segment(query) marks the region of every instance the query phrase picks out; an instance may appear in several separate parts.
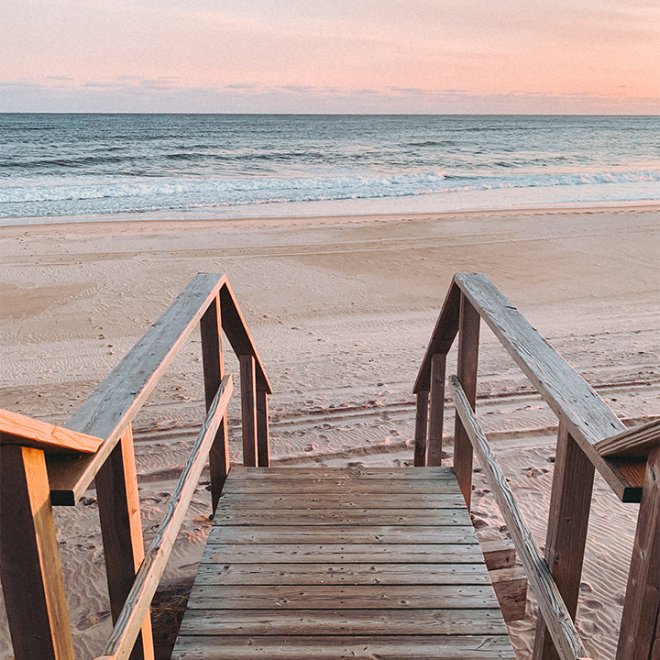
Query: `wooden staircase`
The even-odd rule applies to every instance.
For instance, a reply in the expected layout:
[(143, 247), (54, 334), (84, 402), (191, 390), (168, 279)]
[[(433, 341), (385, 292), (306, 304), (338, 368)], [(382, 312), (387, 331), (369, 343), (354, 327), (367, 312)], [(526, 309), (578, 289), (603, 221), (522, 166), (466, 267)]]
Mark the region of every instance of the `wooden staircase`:
[(444, 467), (409, 468), (247, 468), (234, 466), (227, 478), (172, 658), (202, 658), (514, 658), (500, 608), (467, 509), (452, 470)]

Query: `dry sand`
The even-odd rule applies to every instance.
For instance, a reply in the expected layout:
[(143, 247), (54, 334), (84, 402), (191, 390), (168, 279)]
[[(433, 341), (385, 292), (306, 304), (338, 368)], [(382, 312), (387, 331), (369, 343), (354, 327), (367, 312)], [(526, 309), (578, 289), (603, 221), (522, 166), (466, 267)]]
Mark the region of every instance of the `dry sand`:
[[(4, 228), (0, 230), (1, 280), (0, 332), (2, 339), (1, 407), (62, 423), (159, 315), (197, 271), (228, 273), (275, 387), (272, 399), (272, 451), (276, 464), (401, 465), (411, 460), (414, 413), (411, 386), (453, 272), (477, 269), (486, 273), (628, 424), (660, 416), (658, 398), (659, 292), (659, 208), (647, 208), (480, 213), (425, 216), (200, 222), (137, 222)], [(543, 544), (552, 472), (556, 421), (490, 334), (483, 335), (479, 390), (479, 413), (539, 545)], [(136, 447), (145, 533), (150, 537), (203, 416), (199, 338), (194, 335), (136, 422)], [(637, 510), (635, 505), (621, 505), (599, 477), (596, 484), (577, 623), (594, 658), (613, 657)], [(78, 656), (94, 657), (109, 634), (110, 626), (96, 504), (92, 490), (77, 508), (56, 510)], [(167, 581), (193, 577), (208, 528), (209, 494), (201, 484), (166, 574)], [(498, 538), (506, 534), (491, 495), (477, 473), (474, 516), (481, 538)], [(529, 657), (535, 613), (530, 601), (526, 619), (512, 628), (519, 658)], [(233, 460), (240, 461), (237, 401), (232, 402), (231, 447)], [(0, 657), (10, 654), (5, 621), (1, 622)]]

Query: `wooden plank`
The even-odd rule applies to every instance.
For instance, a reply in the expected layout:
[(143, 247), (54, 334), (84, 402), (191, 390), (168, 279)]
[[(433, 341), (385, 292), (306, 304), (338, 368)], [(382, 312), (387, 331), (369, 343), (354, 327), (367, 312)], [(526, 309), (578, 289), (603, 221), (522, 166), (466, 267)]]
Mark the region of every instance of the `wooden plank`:
[(601, 456), (621, 456), (641, 458), (646, 458), (652, 449), (660, 446), (660, 418), (637, 427), (632, 428), (600, 441), (595, 444), (595, 448)]
[[(460, 303), (459, 338), (457, 365), (457, 376), (472, 410), (475, 409), (478, 365), (480, 318), (479, 314), (463, 294)], [(471, 506), (472, 484), (473, 452), (472, 445), (463, 426), (460, 416), (456, 414), (454, 437), (454, 454), (453, 459), (455, 475), (469, 511)]]
[(482, 273), (459, 273), (453, 279), (475, 308), (559, 418), (564, 420), (570, 433), (622, 501), (639, 501), (642, 482), (630, 483), (616, 464), (607, 461), (594, 449), (597, 442), (625, 430), (625, 426), (599, 396), (528, 322), (517, 309)]
[(469, 609), (498, 608), (498, 601), (490, 585), (405, 585), (391, 586), (371, 585), (349, 586), (301, 585), (259, 586), (254, 585), (244, 586), (206, 586), (195, 585), (188, 603), (188, 610), (205, 610), (276, 609), (281, 610), (350, 609)]
[[(225, 375), (224, 357), (222, 346), (222, 324), (219, 298), (217, 294), (201, 318), (200, 325), (204, 380), (205, 401), (207, 414), (211, 407)], [(229, 455), (227, 420), (223, 418), (209, 453), (210, 473), (212, 500), (212, 512), (215, 512), (230, 466)]]
[(383, 611), (368, 609), (361, 610), (283, 611), (278, 609), (244, 610), (189, 610), (183, 618), (180, 630), (181, 635), (279, 635), (324, 635), (341, 634), (346, 635), (413, 634), (457, 635), (478, 634), (506, 634), (506, 629), (499, 609), (470, 609), (468, 617), (465, 610), (434, 609), (394, 610), (383, 616)]
[(264, 389), (257, 389), (256, 396), (257, 432), (257, 463), (259, 467), (270, 467), (269, 429), (268, 394)]
[(206, 547), (202, 562), (207, 563), (232, 562), (230, 563), (318, 563), (331, 562), (346, 563), (350, 562), (363, 563), (367, 562), (378, 563), (476, 563), (482, 561), (482, 555), (478, 544), (406, 544), (302, 544), (297, 546), (289, 544), (262, 544), (258, 545), (238, 544), (210, 545)]
[(162, 521), (151, 543), (126, 599), (104, 651), (104, 656), (116, 660), (124, 660), (131, 656), (131, 649), (140, 629), (141, 622), (148, 611), (151, 601), (156, 590), (191, 500), (194, 494), (208, 454), (226, 410), (232, 391), (232, 376), (225, 376), (218, 391), (203, 425), (181, 473), (180, 478), (168, 501)]
[(32, 448), (8, 445), (0, 447), (0, 575), (13, 649), (13, 656), (18, 660), (42, 659), (47, 660), (73, 660), (74, 655), (66, 596), (43, 451)]
[(490, 571), (489, 575), (505, 621), (508, 624), (525, 618), (525, 614), (527, 597), (527, 579), (523, 570), (516, 566), (511, 568), (506, 568)]
[(217, 509), (213, 522), (218, 525), (243, 525), (251, 527), (272, 526), (276, 520), (278, 525), (301, 526), (348, 525), (397, 525), (401, 526), (438, 525), (446, 525), (471, 526), (470, 518), (465, 510), (449, 510), (445, 509), (431, 510), (383, 509), (385, 510), (362, 509), (343, 511), (313, 510), (290, 510), (279, 512), (276, 517), (255, 510), (226, 512), (222, 509)]
[(507, 540), (495, 540), (493, 541), (482, 541), (481, 546), (486, 566), (490, 571), (514, 567), (516, 556), (516, 551), (511, 541)]
[(248, 493), (233, 494), (224, 492), (221, 496), (219, 505), (222, 509), (227, 511), (235, 509), (246, 510), (256, 509), (261, 510), (277, 511), (290, 509), (301, 510), (313, 510), (320, 509), (335, 510), (372, 508), (377, 509), (392, 509), (404, 507), (408, 509), (461, 509), (465, 506), (462, 496), (458, 493), (436, 494), (416, 494), (406, 497), (404, 501), (385, 494), (339, 494), (309, 495), (302, 499), (299, 495), (277, 494), (256, 495)]
[(238, 636), (224, 635), (220, 637), (185, 635), (178, 638), (172, 660), (184, 660), (194, 658), (221, 658), (225, 660), (244, 660), (256, 658), (267, 658), (271, 660), (333, 660), (340, 658), (350, 658), (354, 660), (373, 660), (380, 657), (389, 660), (493, 660), (515, 660), (507, 635), (432, 636), (394, 635), (362, 636), (354, 637), (343, 635), (325, 636), (321, 635), (307, 636)]
[(458, 332), (461, 293), (459, 288), (453, 280), (448, 290), (430, 340), (414, 385), (413, 392), (416, 393), (423, 390), (430, 391), (431, 364), (433, 355), (438, 354), (447, 354)]
[(429, 422), (426, 463), (430, 466), (440, 466), (442, 461), (444, 411), (445, 389), (446, 354), (436, 354), (432, 356), (431, 365), (430, 399), (429, 410)]
[(105, 462), (124, 431), (150, 394), (167, 366), (197, 324), (225, 281), (226, 277), (215, 274), (198, 274), (150, 329), (92, 393), (65, 425), (72, 430), (106, 439), (95, 454), (75, 461), (53, 456), (47, 459), (52, 500), (54, 504), (73, 505), (89, 486), (101, 465)]
[(495, 496), (528, 577), (531, 586), (538, 601), (539, 608), (561, 658), (569, 660), (588, 656), (573, 623), (571, 615), (554, 581), (547, 564), (540, 554), (516, 504), (512, 491), (493, 454), (459, 381), (455, 376), (450, 376), (450, 382), (456, 408), (486, 477)]
[(427, 429), (428, 423), (429, 391), (417, 391), (416, 398), (416, 414), (414, 448), (414, 467), (424, 467), (426, 463)]
[(301, 479), (287, 480), (271, 480), (266, 478), (260, 481), (255, 480), (248, 482), (235, 481), (230, 478), (226, 481), (223, 492), (230, 494), (246, 493), (255, 495), (260, 494), (314, 495), (329, 494), (387, 494), (391, 495), (442, 494), (455, 494), (460, 491), (456, 481), (441, 480), (415, 481), (398, 483), (394, 480), (342, 480), (334, 482), (326, 481), (313, 481)]
[[(139, 567), (144, 557), (139, 495), (131, 425), (124, 430), (119, 443), (114, 447), (108, 459), (101, 467), (96, 476), (96, 487), (110, 605), (113, 623), (117, 622), (133, 585)], [(150, 615), (147, 608), (138, 623), (132, 660), (154, 657), (153, 639)]]
[(76, 452), (89, 454), (97, 451), (103, 441), (101, 438), (95, 437), (58, 426), (0, 408), (0, 445), (15, 445), (28, 446), (50, 452)]
[(433, 563), (333, 563), (329, 564), (301, 563), (261, 563), (253, 564), (200, 564), (196, 580), (196, 585), (365, 585), (369, 584), (386, 585), (480, 584), (490, 584), (489, 574), (482, 563), (447, 564)]
[(314, 468), (304, 467), (300, 468), (290, 467), (270, 467), (267, 472), (259, 468), (234, 465), (231, 471), (231, 480), (253, 480), (260, 481), (265, 479), (274, 480), (289, 480), (296, 478), (304, 480), (325, 481), (338, 480), (336, 481), (375, 479), (380, 480), (427, 481), (443, 480), (448, 481), (455, 481), (455, 477), (451, 468), (443, 467), (433, 467), (417, 468), (413, 467), (385, 468), (359, 467), (331, 468), (322, 466)]
[[(555, 583), (572, 618), (575, 619), (588, 525), (594, 476), (594, 466), (571, 436), (566, 426), (560, 421), (557, 443), (545, 549), (545, 557)], [(544, 621), (540, 617), (537, 622), (534, 650), (534, 657), (549, 660), (559, 657)]]
[(257, 419), (256, 396), (255, 361), (253, 355), (239, 355), (242, 422), (243, 460), (243, 466), (257, 466)]
[(274, 516), (270, 525), (252, 526), (214, 525), (207, 540), (208, 545), (215, 545), (225, 543), (237, 544), (282, 543), (298, 544), (311, 543), (377, 543), (381, 544), (418, 542), (423, 543), (466, 543), (473, 544), (477, 541), (473, 526), (405, 525), (354, 525), (350, 524), (340, 525), (289, 525)]
[(616, 660), (626, 660), (630, 658), (640, 658), (655, 660), (659, 657), (660, 646), (658, 641), (660, 637), (660, 448), (655, 448), (649, 453), (646, 478), (639, 512), (620, 631)]
[(226, 278), (220, 291), (221, 310), (224, 332), (236, 355), (250, 355), (255, 359), (256, 381), (259, 388), (271, 395), (272, 389), (260, 357), (230, 283)]

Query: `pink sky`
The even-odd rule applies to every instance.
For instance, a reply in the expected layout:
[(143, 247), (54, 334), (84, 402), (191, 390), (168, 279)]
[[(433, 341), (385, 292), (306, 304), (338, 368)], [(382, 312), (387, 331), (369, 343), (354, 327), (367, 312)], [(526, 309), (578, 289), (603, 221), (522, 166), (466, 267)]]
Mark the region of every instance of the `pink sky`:
[(204, 0), (9, 0), (0, 4), (0, 111), (271, 112), (550, 113), (658, 113), (660, 109), (660, 4), (655, 0), (262, 0), (228, 2)]

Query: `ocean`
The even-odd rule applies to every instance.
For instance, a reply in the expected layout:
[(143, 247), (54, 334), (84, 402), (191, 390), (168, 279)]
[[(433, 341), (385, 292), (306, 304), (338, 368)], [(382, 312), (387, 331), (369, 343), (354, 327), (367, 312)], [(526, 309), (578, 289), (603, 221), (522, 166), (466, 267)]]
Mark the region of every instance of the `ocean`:
[(660, 199), (660, 117), (512, 116), (361, 116), (94, 114), (0, 114), (0, 225), (137, 218), (224, 218), (299, 215), (311, 216), (372, 213), (429, 212), (652, 202)]

